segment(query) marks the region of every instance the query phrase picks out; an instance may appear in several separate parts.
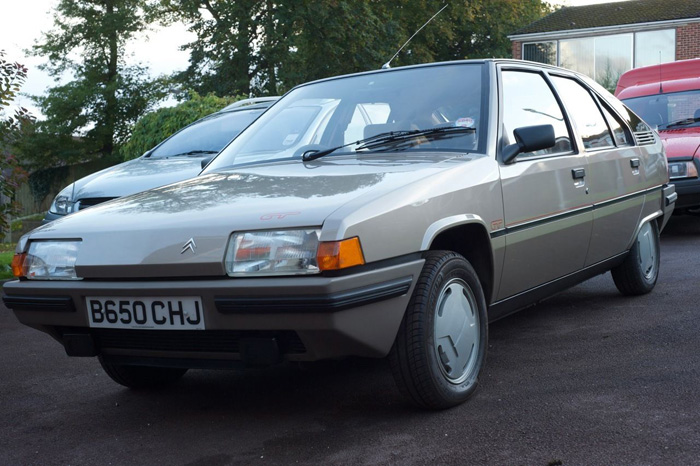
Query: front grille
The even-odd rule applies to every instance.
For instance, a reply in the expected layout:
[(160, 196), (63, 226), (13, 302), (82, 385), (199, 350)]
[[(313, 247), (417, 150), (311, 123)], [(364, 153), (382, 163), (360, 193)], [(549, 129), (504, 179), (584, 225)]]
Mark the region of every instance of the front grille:
[(634, 135), (637, 145), (649, 145), (655, 143), (655, 139), (653, 131), (642, 131), (638, 132), (635, 132)]
[(86, 198), (78, 200), (78, 210), (82, 210), (117, 198), (113, 197), (97, 197), (95, 198)]
[(143, 330), (121, 329), (92, 329), (91, 332), (98, 348), (163, 351), (173, 351), (203, 353), (240, 353), (240, 340), (250, 338), (276, 338), (281, 354), (301, 354), (307, 351), (295, 331), (245, 331), (223, 330), (206, 330), (202, 331), (192, 330), (183, 331), (179, 330)]

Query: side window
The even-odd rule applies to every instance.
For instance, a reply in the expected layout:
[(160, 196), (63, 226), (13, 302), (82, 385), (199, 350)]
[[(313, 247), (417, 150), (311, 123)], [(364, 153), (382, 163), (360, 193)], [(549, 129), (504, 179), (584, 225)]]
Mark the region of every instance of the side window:
[(572, 79), (553, 76), (552, 79), (579, 132), (583, 141), (584, 148), (592, 150), (614, 147), (613, 139), (604, 118), (590, 93), (581, 85)]
[(628, 138), (627, 132), (624, 129), (623, 125), (618, 119), (618, 117), (614, 115), (607, 109), (605, 105), (601, 105), (604, 114), (612, 131), (615, 142), (617, 146), (631, 145), (633, 144)]
[(504, 71), (502, 75), (503, 85), (503, 133), (504, 146), (515, 142), (513, 131), (518, 128), (528, 126), (551, 124), (554, 129), (556, 143), (554, 147), (527, 154), (520, 154), (520, 158), (529, 156), (564, 153), (572, 151), (571, 140), (562, 111), (549, 86), (542, 76), (537, 73), (514, 71)]

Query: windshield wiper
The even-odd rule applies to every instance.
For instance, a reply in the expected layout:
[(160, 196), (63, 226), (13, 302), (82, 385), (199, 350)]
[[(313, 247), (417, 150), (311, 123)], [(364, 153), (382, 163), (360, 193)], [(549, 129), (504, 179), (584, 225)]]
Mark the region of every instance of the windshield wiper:
[(403, 130), (380, 133), (374, 136), (321, 151), (308, 151), (302, 155), (302, 161), (312, 161), (329, 154), (339, 149), (353, 145), (358, 145), (357, 150), (370, 149), (389, 144), (391, 145), (420, 137), (425, 137), (431, 139), (439, 139), (457, 134), (477, 131), (474, 127), (451, 126), (446, 126), (422, 130)]
[(389, 139), (418, 131), (418, 130), (413, 131), (407, 130), (403, 130), (399, 131), (394, 131), (384, 132), (364, 139), (333, 147), (322, 151), (314, 150), (309, 150), (302, 155), (302, 161), (310, 161), (315, 160), (347, 146), (365, 144), (369, 142), (377, 142), (381, 140)]
[(165, 157), (189, 156), (194, 155), (198, 155), (217, 154), (218, 152), (219, 151), (205, 150), (194, 150), (182, 153), (172, 154)]
[(434, 140), (448, 138), (460, 134), (475, 132), (476, 128), (472, 127), (454, 126), (444, 126), (429, 129), (412, 131), (408, 134), (401, 135), (387, 139), (367, 142), (356, 149), (358, 150), (367, 149), (372, 149), (383, 146), (395, 147), (397, 145), (406, 142), (415, 140), (416, 138), (423, 137), (429, 140)]
[(700, 118), (694, 118), (690, 117), (692, 118), (687, 118), (668, 123), (664, 125), (659, 125), (659, 129), (663, 126), (663, 128), (668, 128), (680, 126), (684, 126), (692, 124), (700, 121)]

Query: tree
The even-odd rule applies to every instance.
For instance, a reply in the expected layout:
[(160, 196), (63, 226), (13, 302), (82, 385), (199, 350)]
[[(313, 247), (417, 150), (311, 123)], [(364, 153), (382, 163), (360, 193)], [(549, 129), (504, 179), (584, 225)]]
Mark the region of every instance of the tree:
[[(550, 11), (550, 6), (541, 0), (475, 0), (467, 2), (449, 2), (447, 8), (416, 36), (401, 54), (397, 57), (396, 64), (401, 65), (461, 59), (496, 58), (511, 57), (511, 42), (506, 36), (514, 31), (542, 17)], [(431, 16), (445, 5), (445, 0), (401, 0), (394, 3), (394, 18), (402, 27), (403, 36), (402, 43), (423, 25)]]
[(72, 81), (49, 89), (47, 95), (34, 98), (46, 117), (40, 128), (45, 133), (70, 138), (77, 134), (83, 138), (82, 150), (89, 154), (111, 155), (118, 144), (126, 140), (135, 121), (161, 97), (159, 82), (148, 81), (146, 68), (138, 65), (127, 65), (125, 58), (125, 47), (137, 34), (145, 31), (151, 21), (149, 0), (60, 0), (54, 15), (54, 29), (43, 34), (41, 41), (33, 47), (32, 54), (48, 58), (49, 62), (43, 66), (58, 82), (67, 72), (72, 74)]
[(10, 62), (5, 59), (5, 52), (0, 49), (0, 194), (2, 198), (0, 205), (0, 230), (7, 231), (8, 227), (8, 216), (17, 214), (19, 207), (13, 200), (15, 191), (26, 177), (26, 173), (21, 167), (10, 149), (20, 136), (28, 124), (32, 121), (32, 117), (26, 109), (22, 108), (16, 109), (13, 116), (6, 117), (4, 107), (9, 107), (19, 91), (27, 76), (27, 69), (22, 65), (16, 62)]
[(161, 0), (159, 10), (160, 18), (165, 22), (181, 21), (189, 26), (189, 30), (195, 34), (197, 38), (194, 42), (187, 44), (182, 48), (190, 50), (190, 64), (187, 70), (176, 75), (176, 79), (187, 89), (193, 89), (203, 95), (213, 92), (220, 96), (241, 94), (248, 95), (251, 91), (251, 81), (255, 74), (253, 67), (253, 45), (258, 39), (256, 16), (263, 2), (255, 0)]
[(155, 146), (180, 129), (197, 120), (217, 111), (241, 98), (233, 97), (219, 98), (212, 94), (203, 97), (191, 90), (188, 99), (176, 106), (172, 107), (162, 108), (147, 114), (140, 118), (134, 127), (131, 137), (128, 142), (120, 147), (120, 153), (126, 161), (135, 158)]
[[(445, 4), (445, 0), (398, 0), (391, 2), (358, 0), (161, 0), (161, 12), (169, 21), (182, 20), (196, 36), (196, 40), (186, 46), (190, 51), (190, 67), (176, 78), (187, 87), (191, 87), (202, 93), (214, 92), (218, 95), (249, 94), (279, 94), (302, 82), (340, 74), (377, 69), (390, 58), (402, 44)], [(474, 0), (469, 2), (449, 2), (447, 9), (417, 35), (391, 65), (410, 64), (468, 58), (509, 57), (512, 49), (507, 34), (547, 13), (550, 7), (540, 0)]]
[[(391, 57), (399, 47), (403, 29), (393, 11), (380, 2), (368, 2), (364, 0), (334, 1), (320, 0), (299, 0), (291, 15), (295, 31), (288, 44), (294, 51), (288, 61), (279, 63), (279, 75), (286, 89), (303, 82), (338, 75), (377, 69)], [(266, 51), (261, 48), (261, 55)]]

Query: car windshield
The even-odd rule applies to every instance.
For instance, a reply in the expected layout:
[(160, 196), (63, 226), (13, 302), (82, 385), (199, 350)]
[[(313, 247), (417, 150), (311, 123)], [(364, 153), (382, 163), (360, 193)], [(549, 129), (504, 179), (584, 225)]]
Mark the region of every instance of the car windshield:
[(158, 146), (147, 158), (158, 159), (179, 156), (204, 156), (218, 153), (224, 146), (234, 138), (263, 112), (266, 108), (258, 108), (229, 112), (216, 113), (189, 126), (178, 132)]
[[(326, 158), (342, 155), (359, 155), (364, 153), (401, 151), (406, 152), (431, 151), (484, 152), (485, 130), (479, 123), (486, 121), (484, 103), (487, 93), (482, 82), (483, 63), (455, 63), (433, 66), (390, 70), (332, 79), (301, 86), (291, 91), (219, 154), (207, 168), (207, 172), (235, 165), (290, 159), (302, 159), (303, 155), (329, 151)], [(429, 131), (436, 128), (446, 128), (449, 130)], [(451, 127), (465, 130), (449, 131)]]
[(700, 126), (700, 90), (692, 90), (690, 91), (652, 95), (623, 100), (631, 109), (650, 125), (660, 130), (669, 129), (676, 129), (695, 126)]

